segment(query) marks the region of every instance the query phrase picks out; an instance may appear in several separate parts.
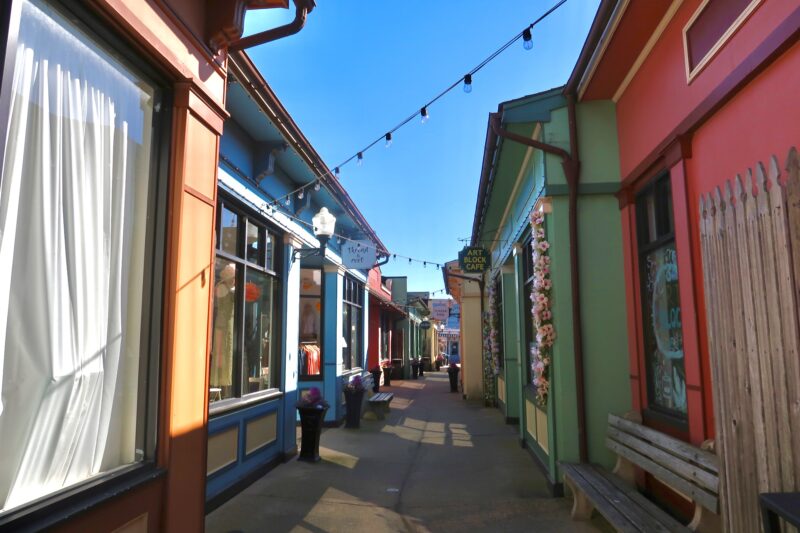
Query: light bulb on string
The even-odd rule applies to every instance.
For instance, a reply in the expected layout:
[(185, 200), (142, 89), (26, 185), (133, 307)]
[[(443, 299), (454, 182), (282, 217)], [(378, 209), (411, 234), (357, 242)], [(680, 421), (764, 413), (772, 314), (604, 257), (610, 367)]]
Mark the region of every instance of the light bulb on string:
[(318, 192), (319, 191), (321, 187), (319, 181), (317, 181), (314, 186), (314, 190)]
[(523, 37), (523, 46), (525, 50), (531, 50), (533, 47), (532, 36), (530, 28), (526, 28), (522, 33)]
[(285, 201), (285, 205), (288, 206), (291, 204), (291, 196), (287, 197)]
[(428, 121), (429, 117), (427, 106), (423, 106), (420, 111), (421, 121), (422, 124), (424, 124)]
[(389, 148), (391, 146), (392, 142), (392, 134), (391, 132), (387, 132), (385, 136), (385, 144), (386, 148)]
[(357, 164), (360, 168), (362, 166), (363, 162), (363, 154), (362, 152), (358, 152), (357, 157)]
[(463, 79), (464, 81), (463, 89), (465, 93), (471, 93), (472, 91), (472, 75), (470, 74), (466, 74)]
[(301, 189), (298, 194), (297, 196), (299, 200), (302, 200), (304, 198), (305, 192), (305, 191)]
[(338, 179), (340, 176), (340, 169), (339, 167), (335, 167), (334, 172), (336, 178)]

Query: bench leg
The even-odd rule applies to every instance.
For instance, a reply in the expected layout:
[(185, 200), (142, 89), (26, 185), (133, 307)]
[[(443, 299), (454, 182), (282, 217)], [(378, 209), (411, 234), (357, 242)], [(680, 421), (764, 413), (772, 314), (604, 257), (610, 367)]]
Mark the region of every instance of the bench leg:
[(718, 533), (722, 531), (721, 517), (719, 515), (715, 514), (696, 503), (695, 504), (695, 510), (693, 518), (687, 527), (691, 530), (700, 533)]
[(564, 482), (568, 487), (573, 496), (573, 505), (571, 513), (572, 520), (588, 520), (591, 518), (594, 508), (594, 506), (581, 490), (577, 489), (569, 477), (565, 476)]
[(383, 408), (379, 406), (378, 405), (375, 409), (375, 410), (378, 420), (384, 420), (385, 418), (385, 413)]

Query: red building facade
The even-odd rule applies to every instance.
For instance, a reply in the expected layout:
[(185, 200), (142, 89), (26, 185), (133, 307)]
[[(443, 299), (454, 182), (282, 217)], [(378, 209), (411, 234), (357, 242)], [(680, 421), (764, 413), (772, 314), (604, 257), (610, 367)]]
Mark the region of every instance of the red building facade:
[(380, 361), (398, 357), (402, 358), (402, 331), (395, 325), (407, 315), (402, 307), (392, 302), (390, 280), (383, 281), (380, 268), (376, 267), (369, 271), (367, 289), (369, 294), (368, 329), (368, 345), (367, 360), (365, 368), (372, 369), (379, 365)]

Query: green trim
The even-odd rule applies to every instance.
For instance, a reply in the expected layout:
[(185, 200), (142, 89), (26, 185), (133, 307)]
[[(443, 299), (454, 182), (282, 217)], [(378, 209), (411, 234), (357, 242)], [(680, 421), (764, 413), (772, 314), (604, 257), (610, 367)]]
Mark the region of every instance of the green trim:
[[(609, 194), (615, 194), (619, 192), (620, 188), (619, 182), (605, 182), (603, 183), (591, 183), (579, 184), (578, 189), (578, 195)], [(549, 197), (558, 196), (567, 196), (569, 193), (569, 187), (565, 184), (553, 184), (544, 186), (543, 196)]]

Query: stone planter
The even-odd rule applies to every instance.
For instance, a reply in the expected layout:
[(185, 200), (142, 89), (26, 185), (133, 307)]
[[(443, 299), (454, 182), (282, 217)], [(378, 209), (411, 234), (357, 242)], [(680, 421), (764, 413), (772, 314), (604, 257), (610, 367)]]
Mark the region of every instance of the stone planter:
[(324, 418), (329, 407), (318, 408), (312, 407), (298, 407), (301, 425), (301, 449), (298, 460), (309, 462), (317, 462), (320, 460), (319, 451), (319, 444)]

